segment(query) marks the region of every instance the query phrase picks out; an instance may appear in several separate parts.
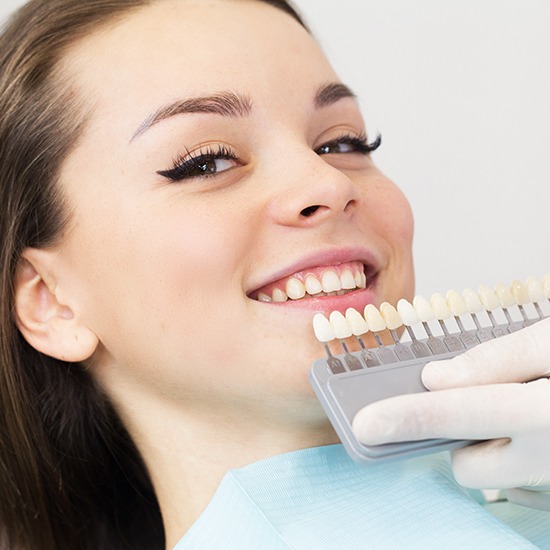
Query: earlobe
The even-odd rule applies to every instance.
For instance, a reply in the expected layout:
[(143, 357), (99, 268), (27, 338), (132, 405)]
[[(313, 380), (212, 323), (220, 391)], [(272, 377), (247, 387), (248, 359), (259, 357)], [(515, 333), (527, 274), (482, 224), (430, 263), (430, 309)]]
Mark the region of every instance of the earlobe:
[(38, 351), (52, 357), (69, 362), (74, 362), (86, 360), (94, 353), (98, 345), (98, 338), (88, 327), (81, 323), (71, 308), (59, 302), (56, 296), (52, 283), (48, 283), (42, 274), (47, 272), (46, 262), (39, 261), (49, 253), (42, 251), (35, 251), (36, 255), (29, 251), (25, 251), (17, 269), (15, 280), (15, 321), (20, 331), (29, 344)]

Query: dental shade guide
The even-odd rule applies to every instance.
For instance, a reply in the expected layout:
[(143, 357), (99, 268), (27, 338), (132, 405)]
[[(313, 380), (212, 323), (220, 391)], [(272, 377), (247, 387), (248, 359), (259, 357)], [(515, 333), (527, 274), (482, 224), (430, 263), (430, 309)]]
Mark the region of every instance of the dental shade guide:
[[(429, 301), (417, 295), (412, 303), (400, 299), (396, 307), (386, 302), (378, 308), (371, 304), (366, 306), (363, 314), (350, 308), (346, 313), (332, 312), (328, 318), (321, 314), (315, 316), (313, 321), (315, 336), (324, 345), (327, 357), (314, 362), (309, 373), (310, 383), (349, 455), (358, 462), (372, 464), (401, 459), (463, 447), (475, 441), (436, 439), (410, 441), (372, 446), (361, 444), (353, 434), (352, 423), (357, 412), (364, 407), (379, 400), (403, 394), (427, 392), (421, 380), (422, 369), (430, 361), (449, 359), (483, 342), (504, 336), (550, 316), (550, 275), (546, 275), (541, 281), (529, 276), (526, 282), (514, 281), (511, 286), (497, 285), (493, 289), (481, 285), (477, 293), (468, 288), (461, 294), (451, 289), (445, 296), (435, 293)], [(337, 340), (344, 353), (334, 355), (329, 346), (329, 342)], [(411, 341), (399, 341), (396, 331), (404, 327)], [(364, 338), (370, 331), (377, 345), (371, 349), (367, 347)], [(383, 345), (384, 336), (389, 334), (393, 344)], [(441, 330), (441, 334), (433, 334), (429, 322)], [(358, 351), (349, 351), (354, 339), (359, 345)], [(474, 325), (475, 329), (465, 329), (465, 324)], [(529, 316), (527, 309), (535, 313), (536, 317)]]

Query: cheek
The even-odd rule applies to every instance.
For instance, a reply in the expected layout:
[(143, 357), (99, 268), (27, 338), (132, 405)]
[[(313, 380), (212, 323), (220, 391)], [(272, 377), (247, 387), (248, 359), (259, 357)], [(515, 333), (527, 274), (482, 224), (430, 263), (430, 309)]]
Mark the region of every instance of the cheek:
[(366, 203), (369, 207), (370, 214), (377, 229), (377, 233), (384, 238), (392, 249), (401, 249), (403, 253), (411, 252), (414, 229), (414, 223), (412, 211), (408, 201), (400, 189), (388, 179), (380, 174), (366, 192)]

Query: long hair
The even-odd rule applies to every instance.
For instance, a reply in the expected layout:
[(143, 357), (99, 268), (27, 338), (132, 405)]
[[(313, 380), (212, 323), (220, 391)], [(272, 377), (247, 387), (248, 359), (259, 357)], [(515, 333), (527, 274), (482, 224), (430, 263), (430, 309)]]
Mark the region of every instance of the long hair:
[[(111, 405), (82, 365), (63, 362), (44, 355), (29, 346), (18, 331), (14, 319), (14, 277), (23, 250), (28, 247), (46, 248), (60, 241), (69, 216), (57, 187), (60, 167), (77, 141), (86, 123), (82, 106), (62, 83), (59, 66), (68, 47), (110, 21), (149, 4), (155, 0), (31, 0), (8, 21), (0, 38), (0, 473), (0, 548), (29, 550), (112, 549), (164, 549), (164, 532), (158, 503), (146, 469), (135, 446)], [(305, 26), (297, 12), (286, 0), (257, 0), (281, 9)]]

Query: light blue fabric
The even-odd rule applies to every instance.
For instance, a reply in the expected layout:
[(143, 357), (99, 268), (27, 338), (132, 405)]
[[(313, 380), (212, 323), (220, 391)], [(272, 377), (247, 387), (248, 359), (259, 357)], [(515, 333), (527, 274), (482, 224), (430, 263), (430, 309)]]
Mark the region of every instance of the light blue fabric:
[(531, 532), (527, 522), (523, 522), (522, 535), (495, 517), (456, 485), (450, 473), (446, 457), (441, 455), (367, 467), (354, 463), (339, 445), (302, 450), (274, 457), (227, 473), (208, 507), (180, 542), (176, 545), (175, 550), (290, 550), (427, 549), (431, 548), (460, 549), (505, 549), (550, 548), (550, 532), (542, 524), (549, 526), (550, 514), (541, 512), (534, 522), (537, 546), (528, 540)]

